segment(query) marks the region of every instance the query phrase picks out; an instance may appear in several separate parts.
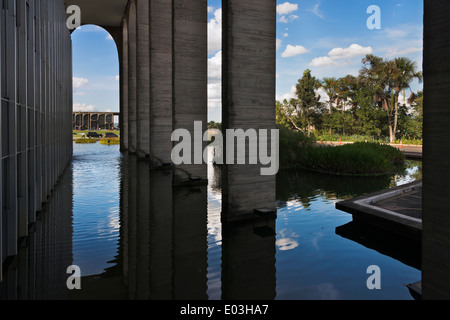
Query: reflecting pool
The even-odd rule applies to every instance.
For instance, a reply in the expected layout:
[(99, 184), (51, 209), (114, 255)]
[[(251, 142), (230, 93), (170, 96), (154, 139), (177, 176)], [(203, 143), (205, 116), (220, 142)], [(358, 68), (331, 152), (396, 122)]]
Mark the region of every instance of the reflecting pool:
[[(335, 209), (336, 202), (375, 191), (381, 190), (421, 179), (421, 161), (409, 161), (407, 169), (401, 174), (379, 177), (339, 177), (298, 170), (281, 170), (277, 177), (277, 219), (225, 226), (221, 224), (221, 189), (220, 168), (209, 164), (209, 186), (172, 187), (172, 172), (168, 170), (150, 170), (146, 161), (141, 161), (133, 156), (121, 154), (118, 146), (74, 144), (74, 156), (71, 165), (66, 171), (49, 204), (32, 230), (26, 244), (22, 246), (20, 254), (10, 263), (0, 290), (1, 299), (264, 299), (290, 300), (295, 299), (413, 299), (404, 285), (420, 280), (420, 245), (352, 222), (352, 216)], [(66, 287), (68, 265), (78, 265), (81, 271), (82, 290), (69, 291)], [(368, 278), (367, 267), (377, 265), (381, 270), (381, 290), (368, 290), (366, 283)]]

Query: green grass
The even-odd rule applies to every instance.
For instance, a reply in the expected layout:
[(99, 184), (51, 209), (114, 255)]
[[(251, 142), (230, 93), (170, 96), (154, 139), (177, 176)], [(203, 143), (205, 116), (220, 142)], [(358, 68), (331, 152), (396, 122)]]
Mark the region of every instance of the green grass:
[(100, 144), (109, 145), (120, 145), (120, 138), (102, 138), (104, 139), (100, 139)]
[(95, 139), (78, 139), (73, 141), (76, 143), (79, 144), (93, 144), (97, 142), (99, 140)]
[(328, 134), (322, 134), (317, 136), (318, 142), (321, 138), (324, 141), (333, 142), (337, 142), (341, 140), (343, 142), (365, 142), (365, 141), (369, 142), (388, 143), (390, 138), (384, 137), (369, 136), (363, 135), (350, 135), (344, 136), (333, 134), (332, 135)]
[[(321, 134), (317, 136), (317, 141), (324, 140), (322, 141), (335, 142), (341, 141), (344, 142), (366, 142), (389, 143), (389, 138), (387, 137), (368, 136), (364, 135), (352, 135), (344, 136), (333, 134), (332, 135), (328, 134)], [(394, 143), (399, 145), (401, 141), (403, 144), (416, 145), (423, 145), (423, 140), (417, 139), (413, 139), (399, 139)]]
[(406, 159), (403, 153), (398, 149), (385, 144), (369, 142), (358, 142), (341, 146), (324, 146), (316, 144), (316, 137), (308, 137), (301, 132), (297, 132), (282, 128), (280, 128), (280, 161), (281, 167), (298, 167), (320, 172), (339, 175), (381, 175), (396, 172), (405, 165)]
[(398, 140), (394, 143), (398, 144), (403, 143), (401, 144), (408, 145), (423, 145), (423, 140), (415, 140), (405, 139), (401, 139), (403, 140)]

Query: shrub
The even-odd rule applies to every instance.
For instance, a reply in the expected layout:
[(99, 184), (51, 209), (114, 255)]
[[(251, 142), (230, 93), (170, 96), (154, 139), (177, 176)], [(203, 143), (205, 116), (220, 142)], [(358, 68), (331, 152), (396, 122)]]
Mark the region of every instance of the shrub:
[(312, 146), (316, 142), (316, 138), (313, 136), (309, 137), (305, 134), (301, 132), (297, 131), (293, 131), (285, 127), (281, 126), (277, 126), (277, 129), (279, 129), (279, 138), (280, 160), (280, 164), (283, 166), (290, 166), (295, 165), (297, 157), (296, 154), (298, 150), (308, 146)]
[[(312, 170), (333, 174), (354, 175), (377, 175), (395, 172), (400, 167), (405, 164), (406, 159), (403, 153), (397, 149), (390, 146), (376, 143), (357, 142), (357, 143), (335, 147), (331, 146), (324, 146), (310, 145), (295, 149), (294, 156), (290, 156), (288, 164), (280, 159), (282, 165), (297, 166)], [(280, 154), (283, 154), (284, 150), (282, 148)]]

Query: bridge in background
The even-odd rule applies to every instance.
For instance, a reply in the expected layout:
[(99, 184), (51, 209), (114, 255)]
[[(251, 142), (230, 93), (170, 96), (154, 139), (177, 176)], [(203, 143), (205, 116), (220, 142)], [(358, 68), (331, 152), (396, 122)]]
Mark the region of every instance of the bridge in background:
[(121, 115), (117, 112), (98, 112), (92, 111), (90, 112), (74, 112), (72, 121), (73, 125), (73, 130), (111, 130), (115, 128), (114, 123), (115, 125), (115, 118)]

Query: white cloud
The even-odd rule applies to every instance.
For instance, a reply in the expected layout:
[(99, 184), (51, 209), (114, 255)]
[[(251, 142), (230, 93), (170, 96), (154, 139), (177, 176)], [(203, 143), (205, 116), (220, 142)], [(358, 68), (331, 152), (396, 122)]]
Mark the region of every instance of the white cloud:
[(90, 112), (95, 110), (95, 106), (91, 105), (87, 105), (84, 103), (74, 103), (73, 106), (73, 111), (76, 112)]
[(211, 109), (220, 108), (222, 100), (222, 85), (221, 81), (222, 77), (222, 51), (218, 51), (214, 56), (208, 59), (208, 108)]
[(332, 49), (329, 53), (329, 57), (333, 59), (342, 59), (354, 57), (358, 56), (362, 56), (367, 54), (371, 54), (374, 52), (373, 51), (372, 47), (363, 47), (357, 44), (353, 44), (347, 48), (336, 48)]
[(208, 6), (207, 8), (207, 12), (210, 13), (214, 12), (214, 7), (212, 6)]
[(214, 18), (211, 19), (208, 23), (208, 54), (212, 54), (216, 52), (221, 49), (222, 45), (222, 9), (217, 9), (214, 13)]
[(395, 49), (389, 49), (387, 53), (386, 52), (386, 56), (397, 56), (406, 55), (410, 53), (419, 52), (423, 51), (423, 48), (416, 47), (413, 47), (409, 48), (401, 50), (397, 48)]
[(288, 23), (289, 22), (287, 18), (285, 17), (287, 16), (282, 16), (281, 18), (280, 16), (279, 22), (284, 23)]
[(282, 40), (277, 38), (276, 41), (276, 50), (279, 50), (280, 46), (281, 48)]
[(85, 78), (77, 77), (73, 77), (73, 94), (78, 96), (82, 96), (86, 93), (79, 91), (79, 89), (87, 84), (88, 84), (89, 80)]
[(294, 85), (293, 84), (290, 88), (290, 92), (280, 95), (276, 95), (276, 100), (281, 102), (285, 100), (289, 101), (290, 100), (296, 97), (296, 86)]
[(319, 8), (320, 10), (320, 3), (317, 3), (313, 8), (311, 11), (318, 17), (322, 19), (324, 19), (324, 16), (320, 13)]
[(300, 18), (296, 15), (290, 15), (287, 17), (284, 15), (280, 17), (279, 22), (283, 23), (287, 23), (286, 24), (291, 22), (297, 19), (298, 18)]
[(120, 79), (120, 75), (116, 75), (115, 78), (115, 80), (119, 81)]
[(402, 29), (394, 29), (386, 28), (383, 33), (385, 34), (387, 38), (402, 38), (406, 37), (410, 33), (408, 30)]
[(222, 86), (220, 82), (218, 83), (209, 83), (208, 86), (208, 107), (209, 109), (220, 108), (222, 104)]
[(286, 15), (298, 10), (298, 4), (288, 3), (290, 2), (285, 2), (285, 3), (277, 5), (277, 13), (280, 15)]
[(314, 58), (310, 64), (310, 66), (318, 66), (316, 67), (322, 66), (337, 65), (337, 62), (327, 56), (322, 57)]
[(73, 77), (73, 87), (74, 89), (78, 89), (87, 84), (89, 81), (88, 79), (79, 77)]
[(281, 56), (285, 58), (287, 57), (291, 57), (307, 53), (311, 52), (302, 46), (298, 45), (296, 46), (288, 45), (286, 49), (282, 54)]
[(209, 59), (208, 60), (208, 77), (210, 82), (216, 82), (221, 80), (222, 70), (221, 71), (222, 63), (222, 51), (218, 51), (214, 56)]
[[(328, 56), (319, 57), (315, 58), (311, 61), (310, 66), (321, 67), (326, 66), (347, 64), (351, 64), (352, 62), (349, 58), (357, 57), (366, 56), (364, 55), (373, 53), (373, 49), (370, 47), (363, 47), (357, 44), (353, 44), (346, 48), (335, 48), (330, 51), (329, 52)], [(338, 61), (335, 60), (342, 60)]]
[(110, 35), (112, 34), (108, 34), (106, 37), (107, 40), (114, 40), (112, 36)]

